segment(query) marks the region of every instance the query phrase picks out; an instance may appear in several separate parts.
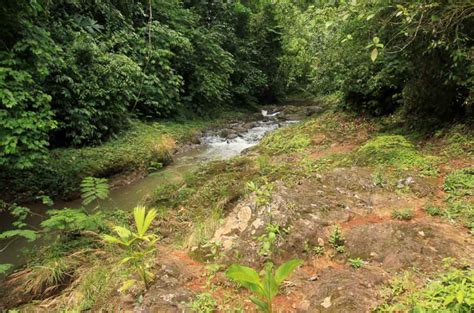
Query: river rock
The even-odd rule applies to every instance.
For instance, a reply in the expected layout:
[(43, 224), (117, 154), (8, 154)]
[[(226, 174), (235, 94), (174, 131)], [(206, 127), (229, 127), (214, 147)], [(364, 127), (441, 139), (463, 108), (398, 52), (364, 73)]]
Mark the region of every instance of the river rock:
[(323, 111), (323, 108), (319, 106), (310, 106), (305, 108), (305, 114), (308, 116), (315, 115), (313, 114), (319, 113)]
[(222, 130), (221, 130), (219, 135), (224, 138), (229, 139), (234, 139), (238, 136), (236, 132), (232, 129), (224, 129)]

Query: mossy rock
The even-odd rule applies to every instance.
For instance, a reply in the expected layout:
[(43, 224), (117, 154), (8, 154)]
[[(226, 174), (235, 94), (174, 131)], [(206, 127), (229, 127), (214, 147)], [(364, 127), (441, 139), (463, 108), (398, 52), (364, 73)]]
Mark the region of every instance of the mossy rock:
[(355, 164), (360, 165), (381, 165), (392, 166), (400, 170), (419, 170), (422, 174), (431, 175), (436, 174), (437, 172), (436, 164), (437, 158), (430, 156), (425, 156), (416, 151), (415, 146), (404, 137), (400, 135), (382, 135), (368, 141), (355, 152), (354, 157)]

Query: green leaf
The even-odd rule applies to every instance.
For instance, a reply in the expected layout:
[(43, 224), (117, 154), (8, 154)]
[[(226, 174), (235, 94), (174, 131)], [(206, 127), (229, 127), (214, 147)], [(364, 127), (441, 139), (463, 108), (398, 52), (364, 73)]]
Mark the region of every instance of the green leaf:
[(254, 269), (240, 265), (234, 264), (229, 267), (225, 274), (227, 277), (239, 283), (243, 286), (261, 295), (265, 295), (264, 290), (260, 278), (258, 274)]
[(103, 240), (109, 243), (115, 243), (124, 245), (127, 243), (118, 238), (108, 235), (104, 234), (102, 237)]
[(272, 271), (273, 265), (268, 265), (270, 266), (266, 266), (263, 282), (264, 289), (266, 296), (267, 299), (273, 299), (274, 296), (278, 293), (278, 289), (279, 285), (274, 278), (272, 274)]
[(371, 53), (371, 58), (372, 62), (375, 62), (376, 58), (377, 60), (378, 54), (378, 49), (376, 48), (374, 48)]
[(0, 233), (0, 239), (6, 239), (14, 237), (22, 237), (28, 240), (29, 241), (34, 241), (37, 237), (37, 232), (32, 230), (28, 230), (16, 229), (14, 230), (10, 230), (3, 232)]
[(114, 230), (119, 236), (122, 240), (128, 240), (131, 236), (132, 238), (132, 232), (126, 228), (121, 226), (116, 226), (115, 225)]
[(132, 279), (125, 281), (122, 285), (118, 290), (121, 294), (122, 293), (126, 291), (136, 284), (138, 282), (134, 279)]
[(275, 273), (275, 280), (278, 286), (297, 268), (297, 267), (304, 263), (302, 260), (298, 259), (293, 259), (283, 264), (279, 267), (278, 268)]
[(80, 187), (81, 187), (81, 196), (83, 199), (83, 204), (88, 205), (94, 201), (99, 199), (103, 200), (107, 198), (109, 193), (109, 187), (106, 179), (103, 178), (87, 177), (82, 180)]
[(464, 299), (465, 295), (465, 294), (464, 290), (459, 290), (456, 295), (456, 299), (458, 303), (462, 303)]
[(259, 307), (262, 311), (267, 312), (269, 311), (269, 307), (268, 304), (261, 300), (256, 297), (252, 296), (250, 296), (250, 300)]
[(0, 264), (0, 274), (2, 274), (6, 272), (14, 266), (11, 264)]
[(454, 299), (457, 297), (454, 295), (449, 295), (445, 297), (443, 304), (445, 306), (449, 304), (454, 301)]

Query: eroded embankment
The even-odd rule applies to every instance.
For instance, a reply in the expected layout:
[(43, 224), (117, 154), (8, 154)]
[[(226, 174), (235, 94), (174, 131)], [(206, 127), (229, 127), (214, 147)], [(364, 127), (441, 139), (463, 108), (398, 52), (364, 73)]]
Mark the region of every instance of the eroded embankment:
[[(448, 271), (458, 267), (473, 266), (474, 240), (469, 230), (473, 221), (472, 183), (473, 147), (472, 134), (453, 131), (440, 134), (436, 137), (418, 141), (408, 140), (409, 136), (382, 132), (382, 125), (340, 114), (326, 114), (299, 125), (280, 130), (266, 138), (260, 146), (245, 157), (204, 168), (196, 181), (184, 186), (194, 192), (180, 204), (184, 211), (200, 212), (194, 220), (194, 231), (187, 243), (190, 255), (201, 262), (201, 271), (207, 269), (205, 277), (186, 277), (179, 287), (168, 292), (165, 288), (147, 293), (142, 308), (158, 308), (166, 305), (172, 311), (189, 307), (189, 303), (200, 303), (201, 294), (210, 294), (215, 300), (215, 307), (223, 312), (238, 307), (254, 311), (254, 307), (247, 299), (249, 293), (237, 288), (224, 277), (223, 270), (233, 262), (260, 268), (268, 259), (277, 264), (298, 256), (306, 262), (284, 286), (282, 294), (274, 301), (281, 312), (363, 312), (377, 307), (381, 310), (388, 310), (398, 302), (402, 311), (410, 307), (406, 300), (442, 269)], [(225, 218), (202, 217), (204, 208), (220, 210)], [(336, 226), (340, 229), (341, 245), (336, 247), (333, 242)], [(259, 187), (249, 191), (245, 184), (249, 180)], [(169, 276), (182, 279), (179, 271), (170, 271)], [(449, 269), (443, 268), (447, 258), (454, 260)], [(403, 277), (405, 285), (398, 291), (396, 285)], [(271, 239), (270, 233), (276, 234), (276, 240)], [(183, 290), (190, 291), (183, 299)], [(422, 303), (423, 293), (418, 299)]]

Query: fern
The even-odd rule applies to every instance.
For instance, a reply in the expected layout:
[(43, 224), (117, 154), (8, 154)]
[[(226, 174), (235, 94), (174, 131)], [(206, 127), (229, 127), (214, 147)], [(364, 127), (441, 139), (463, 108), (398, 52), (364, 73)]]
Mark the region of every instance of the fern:
[(47, 231), (53, 230), (69, 232), (88, 231), (96, 231), (104, 227), (102, 217), (100, 213), (96, 213), (91, 215), (87, 214), (87, 212), (82, 209), (75, 209), (65, 208), (60, 210), (48, 210), (47, 213), (49, 217), (45, 220), (41, 222), (41, 226)]
[(109, 186), (106, 179), (103, 178), (87, 177), (83, 179), (80, 186), (81, 188), (81, 196), (83, 200), (83, 205), (87, 205), (97, 200), (103, 200), (107, 198), (109, 194)]

